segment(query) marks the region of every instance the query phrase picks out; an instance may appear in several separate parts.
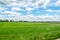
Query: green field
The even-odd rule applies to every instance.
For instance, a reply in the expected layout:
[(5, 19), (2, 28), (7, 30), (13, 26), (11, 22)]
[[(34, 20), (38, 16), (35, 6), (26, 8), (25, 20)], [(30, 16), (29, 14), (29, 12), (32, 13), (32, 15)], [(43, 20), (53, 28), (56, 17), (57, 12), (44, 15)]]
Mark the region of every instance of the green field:
[(31, 22), (0, 22), (0, 40), (54, 40), (58, 38), (60, 38), (60, 24), (58, 23), (45, 23)]

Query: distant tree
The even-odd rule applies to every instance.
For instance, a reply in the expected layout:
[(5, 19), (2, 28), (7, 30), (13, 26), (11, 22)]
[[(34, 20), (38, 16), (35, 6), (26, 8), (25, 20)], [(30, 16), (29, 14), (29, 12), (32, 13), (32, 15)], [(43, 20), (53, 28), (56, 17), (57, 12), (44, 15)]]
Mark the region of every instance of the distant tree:
[(14, 20), (10, 20), (10, 22), (14, 22)]
[(22, 21), (25, 22), (29, 22), (27, 21)]
[(8, 22), (8, 20), (0, 20), (0, 22)]
[(5, 20), (5, 22), (9, 22), (9, 20)]

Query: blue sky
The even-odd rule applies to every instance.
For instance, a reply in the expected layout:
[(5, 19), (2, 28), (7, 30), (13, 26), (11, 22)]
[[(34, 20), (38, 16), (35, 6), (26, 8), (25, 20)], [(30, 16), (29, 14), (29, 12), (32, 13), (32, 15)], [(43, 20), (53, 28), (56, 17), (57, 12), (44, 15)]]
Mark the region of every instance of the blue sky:
[(30, 21), (60, 21), (60, 0), (0, 0), (0, 19), (4, 20), (8, 19), (9, 20), (17, 20)]

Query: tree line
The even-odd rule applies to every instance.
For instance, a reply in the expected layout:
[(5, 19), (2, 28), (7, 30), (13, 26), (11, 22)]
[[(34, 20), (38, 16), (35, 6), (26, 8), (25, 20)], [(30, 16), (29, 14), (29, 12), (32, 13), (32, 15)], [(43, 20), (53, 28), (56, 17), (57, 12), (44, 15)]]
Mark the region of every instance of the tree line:
[(8, 20), (0, 20), (0, 22), (27, 22), (29, 21), (24, 21), (20, 20), (20, 21)]
[(20, 21), (8, 20), (0, 20), (0, 22), (33, 22), (44, 23), (60, 23), (60, 21), (26, 21), (20, 20)]
[(8, 21), (10, 20), (0, 20), (0, 22), (12, 22), (13, 20)]

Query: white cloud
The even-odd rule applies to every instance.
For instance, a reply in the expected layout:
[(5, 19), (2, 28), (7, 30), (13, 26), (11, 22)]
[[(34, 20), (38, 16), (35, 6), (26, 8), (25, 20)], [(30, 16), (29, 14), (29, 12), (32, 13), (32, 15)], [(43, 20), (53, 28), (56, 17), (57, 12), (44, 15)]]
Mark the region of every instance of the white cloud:
[(9, 19), (5, 16), (7, 15), (4, 15), (0, 14), (0, 20), (4, 20)]
[(28, 21), (35, 21), (35, 15), (34, 17), (31, 13), (30, 15), (22, 16), (23, 19), (21, 20)]
[(60, 16), (56, 15), (52, 16), (49, 16), (48, 14), (41, 16), (35, 16), (31, 14), (29, 15), (28, 15), (20, 17), (21, 20), (26, 21), (60, 21), (59, 16), (60, 18)]
[(3, 12), (7, 15), (9, 16), (7, 17), (9, 21), (10, 20), (20, 20), (21, 15), (20, 17), (19, 13), (8, 11)]
[(46, 8), (47, 6), (50, 2), (50, 0), (44, 0), (43, 3), (42, 7)]
[[(45, 7), (49, 4), (50, 0), (34, 0), (36, 1), (30, 0), (5, 0), (2, 2), (6, 4), (6, 6), (15, 6), (24, 7), (28, 10), (32, 10), (35, 8), (39, 8), (42, 7), (47, 8)], [(42, 4), (42, 5), (41, 6), (41, 4)], [(33, 8), (30, 8), (31, 7)], [(28, 9), (28, 8), (29, 8), (30, 9)]]
[(25, 9), (29, 11), (33, 10), (33, 8), (26, 7), (28, 8)]
[(21, 16), (16, 12), (8, 11), (4, 11), (5, 14), (9, 14), (9, 15), (17, 17), (15, 16)]
[(60, 10), (54, 10), (48, 9), (45, 11), (50, 12), (60, 12)]
[(0, 15), (1, 18), (0, 19), (2, 18), (3, 19), (13, 20), (17, 20), (18, 22), (18, 20), (29, 21), (60, 21), (60, 16), (56, 15), (51, 15), (47, 14), (45, 15), (35, 16), (32, 14), (27, 15), (23, 16), (18, 14), (19, 13), (14, 12), (7, 11), (3, 12), (7, 15), (7, 13), (9, 17), (5, 18), (2, 17), (2, 15)]
[(0, 10), (2, 10), (4, 9), (0, 7)]
[(2, 15), (0, 15), (0, 19), (2, 19)]
[(11, 11), (20, 11), (20, 8), (18, 7), (12, 7)]
[[(8, 16), (10, 16), (6, 18), (9, 19), (10, 21), (10, 19), (14, 20), (18, 20), (31, 21), (54, 21), (52, 20), (57, 21), (59, 21), (60, 19), (59, 20), (60, 16), (56, 15), (52, 16), (54, 15), (51, 16), (48, 14), (41, 16), (42, 15), (38, 16), (34, 16), (33, 14), (30, 14), (31, 10), (37, 9), (41, 7), (44, 8), (48, 7), (47, 6), (50, 2), (50, 0), (34, 0), (36, 1), (30, 0), (0, 0), (0, 2), (4, 3), (6, 6), (7, 8), (8, 6), (11, 7), (11, 11), (4, 11), (4, 13)], [(23, 9), (24, 8), (27, 10), (28, 14), (29, 15), (24, 16), (19, 13), (18, 13), (15, 11), (23, 10)], [(60, 10), (55, 10), (54, 10), (49, 9), (45, 11), (49, 12), (60, 12)], [(60, 5), (60, 0), (59, 0), (54, 4), (58, 6)], [(5, 10), (5, 8), (1, 7), (0, 6), (0, 11), (3, 10)], [(0, 17), (1, 18), (3, 18), (4, 19), (1, 14)], [(23, 8), (21, 8), (22, 6)], [(39, 13), (38, 11), (37, 13)]]
[(36, 16), (30, 15), (24, 16), (22, 17), (25, 22), (26, 20), (29, 21), (60, 21), (59, 16), (60, 18), (60, 16), (54, 15), (55, 16), (50, 16), (46, 14), (47, 15), (40, 16)]
[(4, 7), (0, 7), (0, 11), (5, 10), (5, 8)]
[(52, 10), (50, 9), (48, 9), (45, 11), (52, 12)]
[(60, 0), (56, 0), (58, 1), (55, 3), (55, 6), (60, 6)]

